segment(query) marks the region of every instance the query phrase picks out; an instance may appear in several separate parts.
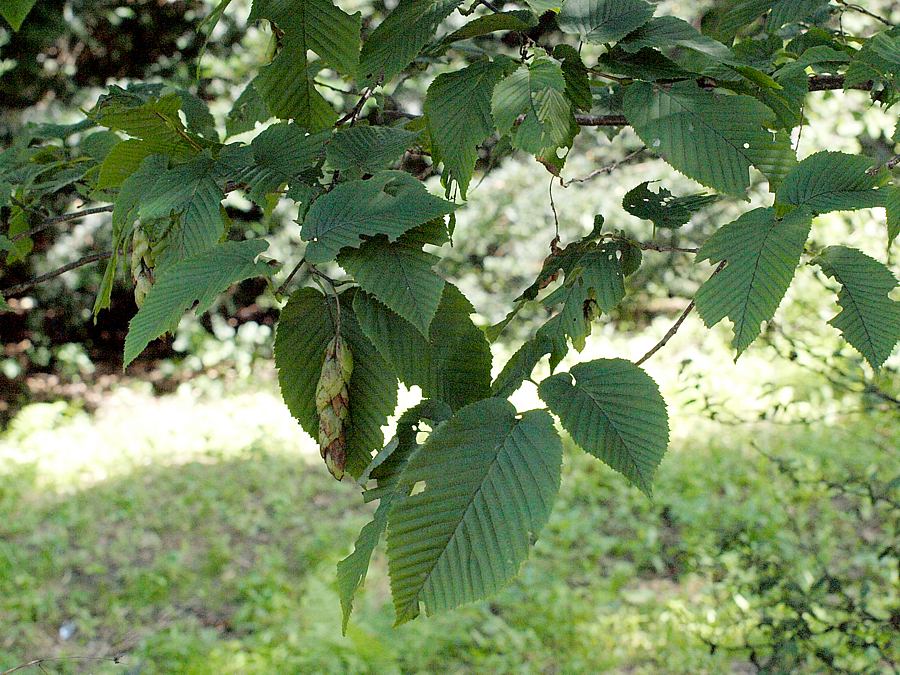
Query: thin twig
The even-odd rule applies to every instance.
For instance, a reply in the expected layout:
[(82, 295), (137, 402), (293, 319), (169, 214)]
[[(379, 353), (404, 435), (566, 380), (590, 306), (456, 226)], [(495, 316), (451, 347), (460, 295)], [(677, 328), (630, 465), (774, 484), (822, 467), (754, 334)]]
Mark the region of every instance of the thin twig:
[(90, 254), (50, 272), (33, 278), (25, 282), (1, 290), (3, 296), (7, 297), (24, 292), (44, 282), (59, 276), (65, 273), (83, 266), (109, 258), (113, 255), (111, 251)]
[(305, 258), (301, 258), (292, 270), (284, 281), (278, 288), (275, 292), (275, 296), (281, 296), (286, 290), (288, 286), (305, 262)]
[(888, 19), (872, 12), (858, 5), (850, 3), (845, 0), (835, 0), (841, 5), (849, 9), (866, 15), (888, 26), (893, 26), (892, 22)]
[(122, 658), (119, 656), (109, 657), (73, 656), (66, 656), (62, 657), (51, 657), (35, 659), (6, 670), (0, 671), (0, 675), (9, 675), (18, 671), (34, 667), (42, 667), (42, 664), (50, 662), (57, 662), (69, 660), (96, 661), (107, 661), (116, 664), (121, 664)]
[[(672, 326), (658, 343), (651, 348), (646, 354), (636, 361), (636, 365), (641, 365), (667, 344), (672, 339), (695, 306), (695, 299), (692, 299)], [(726, 263), (724, 260), (715, 270), (710, 277), (711, 278), (720, 272), (724, 267)]]
[(559, 241), (559, 219), (553, 194), (554, 175), (553, 177), (552, 174), (549, 184), (549, 198), (551, 209), (553, 214), (555, 230), (555, 237), (554, 241)]
[(565, 181), (560, 177), (560, 183), (563, 187), (567, 187), (574, 183), (583, 183), (603, 174), (610, 174), (620, 166), (637, 157), (646, 150), (646, 146), (643, 146), (638, 149), (628, 154), (623, 158), (603, 167), (594, 170), (585, 176), (580, 178), (575, 178)]
[(365, 89), (353, 109), (334, 123), (335, 128), (339, 127), (349, 121), (351, 127), (355, 124), (367, 100), (373, 96), (376, 88), (380, 85), (380, 80)]
[(636, 246), (642, 250), (648, 250), (658, 252), (676, 252), (692, 254), (696, 254), (700, 249), (696, 247), (687, 247), (669, 246), (658, 244), (654, 242), (628, 242)]
[(85, 209), (48, 218), (43, 221), (29, 230), (18, 234), (11, 238), (12, 242), (28, 237), (32, 236), (55, 224), (78, 219), (91, 215), (110, 212), (114, 209), (112, 205)]

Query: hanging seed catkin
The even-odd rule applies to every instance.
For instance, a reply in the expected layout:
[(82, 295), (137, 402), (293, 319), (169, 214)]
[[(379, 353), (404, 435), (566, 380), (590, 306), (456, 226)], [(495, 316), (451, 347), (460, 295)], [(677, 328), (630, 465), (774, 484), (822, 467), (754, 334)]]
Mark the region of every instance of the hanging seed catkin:
[(135, 284), (134, 291), (135, 301), (138, 307), (142, 307), (145, 298), (153, 283), (153, 259), (150, 241), (143, 229), (136, 228), (132, 239), (131, 272)]
[(339, 335), (331, 340), (326, 348), (325, 358), (316, 390), (315, 400), (319, 421), (319, 436), (320, 452), (331, 474), (338, 480), (342, 479), (346, 463), (346, 422), (349, 415), (349, 383), (353, 368), (352, 352)]

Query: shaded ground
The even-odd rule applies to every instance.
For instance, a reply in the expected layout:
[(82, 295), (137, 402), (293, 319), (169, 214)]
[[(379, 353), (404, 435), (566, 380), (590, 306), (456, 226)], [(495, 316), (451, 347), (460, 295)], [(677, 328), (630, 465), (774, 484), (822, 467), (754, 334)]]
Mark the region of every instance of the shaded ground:
[[(896, 558), (878, 556), (896, 535), (896, 513), (879, 508), (856, 512), (857, 502), (816, 482), (797, 484), (750, 445), (776, 457), (800, 458), (800, 475), (841, 480), (879, 468), (897, 473), (897, 428), (889, 423), (839, 429), (778, 429), (778, 441), (769, 431), (701, 426), (663, 462), (654, 500), (650, 502), (604, 467), (575, 449), (568, 450), (561, 494), (549, 525), (516, 582), (493, 600), (393, 629), (384, 558), (378, 556), (347, 638), (341, 638), (338, 601), (332, 586), (336, 561), (346, 553), (368, 513), (351, 485), (334, 483), (268, 391), (186, 405), (190, 395), (154, 401), (137, 394), (118, 397), (98, 419), (60, 404), (27, 407), (0, 442), (0, 669), (39, 657), (123, 655), (122, 664), (63, 660), (43, 665), (50, 672), (522, 672), (753, 672), (749, 651), (727, 649), (744, 643), (748, 629), (773, 601), (750, 557), (778, 559), (779, 573), (808, 588), (819, 564), (849, 579), (867, 579), (879, 592), (875, 614), (896, 605)], [(888, 668), (872, 649), (847, 658), (856, 672)], [(812, 659), (796, 669), (821, 673), (823, 664)], [(175, 409), (194, 422), (187, 430)]]

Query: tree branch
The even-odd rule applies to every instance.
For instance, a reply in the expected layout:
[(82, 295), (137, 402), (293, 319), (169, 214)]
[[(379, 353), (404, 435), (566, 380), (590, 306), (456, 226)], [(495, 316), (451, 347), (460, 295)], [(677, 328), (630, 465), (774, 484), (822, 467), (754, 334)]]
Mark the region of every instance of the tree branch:
[(79, 219), (91, 215), (102, 213), (113, 212), (113, 205), (84, 209), (82, 210), (48, 218), (43, 221), (29, 230), (18, 234), (11, 238), (12, 243), (21, 239), (32, 236), (55, 224)]
[(35, 286), (75, 269), (99, 261), (112, 257), (112, 251), (106, 251), (104, 252), (90, 254), (50, 272), (33, 278), (25, 282), (1, 290), (3, 297), (8, 297), (29, 290)]
[(870, 11), (861, 6), (847, 2), (846, 0), (836, 0), (837, 3), (850, 10), (861, 13), (882, 23), (887, 26), (892, 27), (893, 23), (888, 19)]
[[(651, 348), (646, 354), (636, 361), (636, 365), (641, 365), (667, 344), (672, 339), (695, 306), (695, 299), (692, 299), (672, 326), (658, 343)], [(726, 263), (724, 260), (709, 277), (711, 278), (720, 272), (724, 267)]]

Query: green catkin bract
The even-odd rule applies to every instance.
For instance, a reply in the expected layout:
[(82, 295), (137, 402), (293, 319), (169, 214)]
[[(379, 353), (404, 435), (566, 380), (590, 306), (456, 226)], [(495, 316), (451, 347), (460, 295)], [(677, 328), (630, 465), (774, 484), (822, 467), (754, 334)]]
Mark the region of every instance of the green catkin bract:
[(350, 349), (338, 334), (331, 340), (326, 348), (324, 361), (316, 390), (315, 402), (319, 421), (319, 436), (320, 452), (330, 472), (336, 479), (341, 480), (345, 471), (346, 459), (346, 425), (349, 414), (349, 383), (353, 368), (353, 358)]
[(131, 274), (135, 285), (134, 290), (135, 301), (138, 308), (142, 307), (145, 298), (153, 283), (153, 269), (154, 263), (150, 240), (142, 228), (136, 228), (132, 239)]

